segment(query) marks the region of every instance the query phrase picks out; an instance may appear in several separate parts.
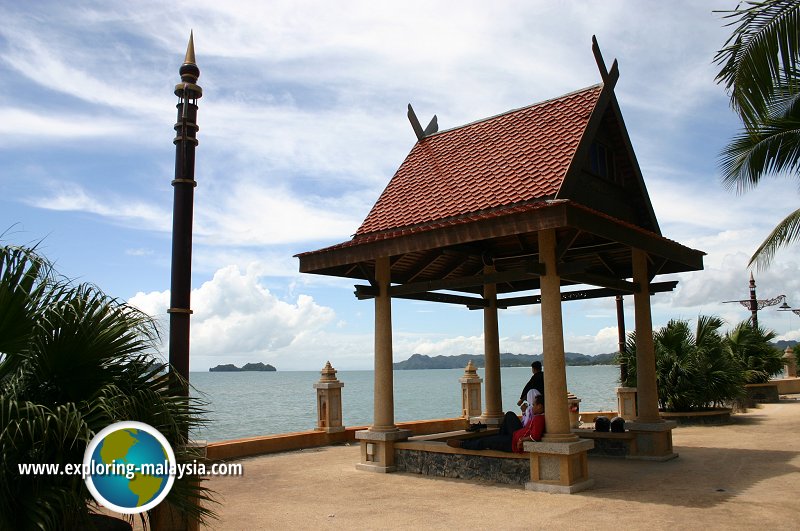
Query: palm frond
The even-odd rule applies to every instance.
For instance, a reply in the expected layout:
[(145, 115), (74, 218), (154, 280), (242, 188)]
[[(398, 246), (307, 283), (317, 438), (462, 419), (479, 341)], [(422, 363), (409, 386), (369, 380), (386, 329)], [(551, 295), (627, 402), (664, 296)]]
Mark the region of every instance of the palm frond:
[(756, 250), (748, 263), (748, 267), (756, 266), (757, 270), (761, 271), (769, 267), (775, 255), (778, 250), (800, 240), (800, 208), (791, 213), (778, 224)]
[(723, 48), (715, 55), (714, 62), (722, 67), (715, 80), (719, 83), (723, 83), (730, 94), (732, 107), (738, 112), (748, 127), (766, 116), (770, 101), (781, 86), (797, 93), (796, 76), (800, 54), (800, 4), (795, 0), (768, 0), (763, 2), (747, 2), (747, 8), (727, 12), (724, 18), (731, 19), (729, 26), (736, 26)]
[(741, 193), (755, 187), (764, 175), (775, 175), (786, 173), (797, 177), (800, 172), (800, 106), (793, 104), (788, 110), (786, 115), (768, 119), (749, 130), (743, 130), (722, 150), (719, 163), (725, 187)]

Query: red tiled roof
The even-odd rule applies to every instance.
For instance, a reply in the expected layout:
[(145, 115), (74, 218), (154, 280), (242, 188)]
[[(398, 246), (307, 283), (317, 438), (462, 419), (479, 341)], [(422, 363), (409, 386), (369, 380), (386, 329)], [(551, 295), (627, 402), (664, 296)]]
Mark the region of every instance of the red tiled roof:
[(356, 233), (356, 237), (380, 231), (388, 231), (543, 198), (552, 198), (559, 189), (602, 89), (602, 85), (596, 85), (567, 95), (429, 136), (414, 146)]

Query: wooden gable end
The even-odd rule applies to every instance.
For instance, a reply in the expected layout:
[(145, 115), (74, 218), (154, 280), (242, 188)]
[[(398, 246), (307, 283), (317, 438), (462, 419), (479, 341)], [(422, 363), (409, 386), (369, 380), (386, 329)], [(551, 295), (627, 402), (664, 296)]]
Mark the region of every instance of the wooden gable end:
[(570, 200), (657, 234), (661, 233), (628, 133), (612, 88), (605, 87), (582, 138), (578, 149), (556, 197)]

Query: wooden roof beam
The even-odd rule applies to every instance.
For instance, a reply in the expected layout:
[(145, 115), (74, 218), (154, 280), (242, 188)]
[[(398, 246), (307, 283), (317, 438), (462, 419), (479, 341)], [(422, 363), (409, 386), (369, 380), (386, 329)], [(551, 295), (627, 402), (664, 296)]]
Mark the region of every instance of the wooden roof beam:
[(391, 286), (388, 291), (392, 297), (408, 294), (432, 291), (465, 288), (490, 284), (497, 284), (527, 279), (544, 274), (544, 265), (530, 263), (524, 269), (514, 270), (449, 279), (411, 283)]
[(419, 121), (410, 103), (409, 102), (407, 116), (418, 139), (418, 141), (421, 141), (428, 136), (432, 135), (438, 131), (438, 120), (436, 115), (433, 116), (427, 127), (423, 130)]
[(596, 36), (592, 35), (592, 50), (604, 84), (613, 89), (619, 77), (618, 63), (615, 58), (612, 65), (611, 71), (608, 71), (597, 41)]
[(575, 262), (566, 264), (559, 264), (558, 273), (560, 277), (586, 284), (632, 293), (640, 291), (640, 286), (636, 283), (625, 280), (588, 271), (585, 262)]
[(558, 244), (556, 248), (556, 260), (559, 261), (563, 258), (563, 255), (567, 252), (577, 239), (581, 232), (580, 230), (570, 229), (561, 240)]
[[(564, 292), (561, 293), (561, 300), (564, 302), (609, 297), (618, 295), (631, 293), (608, 288), (598, 288), (585, 290)], [(515, 306), (541, 304), (541, 295), (534, 295), (532, 296), (513, 297), (498, 299), (497, 303), (499, 308), (506, 308)], [(650, 294), (673, 291), (677, 285), (678, 281), (667, 281), (667, 282), (650, 283)]]

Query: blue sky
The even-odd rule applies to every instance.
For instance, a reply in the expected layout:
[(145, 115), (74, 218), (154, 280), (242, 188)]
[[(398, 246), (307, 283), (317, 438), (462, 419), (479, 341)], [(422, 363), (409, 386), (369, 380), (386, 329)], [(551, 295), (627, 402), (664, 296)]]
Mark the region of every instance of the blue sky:
[[(714, 9), (731, 9), (737, 2), (667, 2), (623, 0), (612, 2), (219, 2), (198, 0), (185, 8), (154, 2), (0, 2), (0, 198), (0, 230), (6, 243), (37, 243), (67, 277), (88, 281), (164, 320), (168, 303), (175, 108), (174, 86), (192, 28), (204, 97), (199, 102), (193, 276), (192, 371), (219, 364), (264, 361), (284, 370), (319, 370), (328, 359), (339, 369), (367, 369), (372, 367), (372, 303), (354, 299), (351, 281), (299, 274), (294, 254), (346, 240), (353, 234), (416, 139), (404, 113), (410, 101), (425, 124), (436, 113), (442, 130), (598, 83), (600, 79), (591, 51), (591, 35), (596, 34), (608, 64), (618, 57), (621, 75), (616, 92), (664, 236), (708, 253), (705, 271), (671, 277), (681, 280), (677, 291), (653, 297), (654, 324), (715, 312), (732, 324), (748, 316), (744, 308), (719, 302), (747, 297), (748, 257), (775, 223), (796, 207), (797, 186), (785, 179), (769, 179), (742, 197), (722, 188), (716, 164), (718, 152), (739, 126), (722, 88), (714, 83), (713, 57), (730, 33)], [(434, 303), (395, 301), (393, 308), (395, 360), (403, 360), (416, 352), (433, 355), (482, 352), (481, 313)], [(566, 350), (595, 354), (616, 350), (616, 317), (612, 298), (564, 305)], [(541, 351), (539, 308), (516, 308), (500, 313), (501, 350), (534, 354)], [(786, 293), (790, 304), (800, 306), (797, 249), (781, 251), (770, 271), (756, 273), (760, 299)], [(764, 310), (760, 321), (788, 340), (800, 338), (800, 318), (791, 313)], [(631, 302), (626, 305), (628, 328), (633, 324)]]

